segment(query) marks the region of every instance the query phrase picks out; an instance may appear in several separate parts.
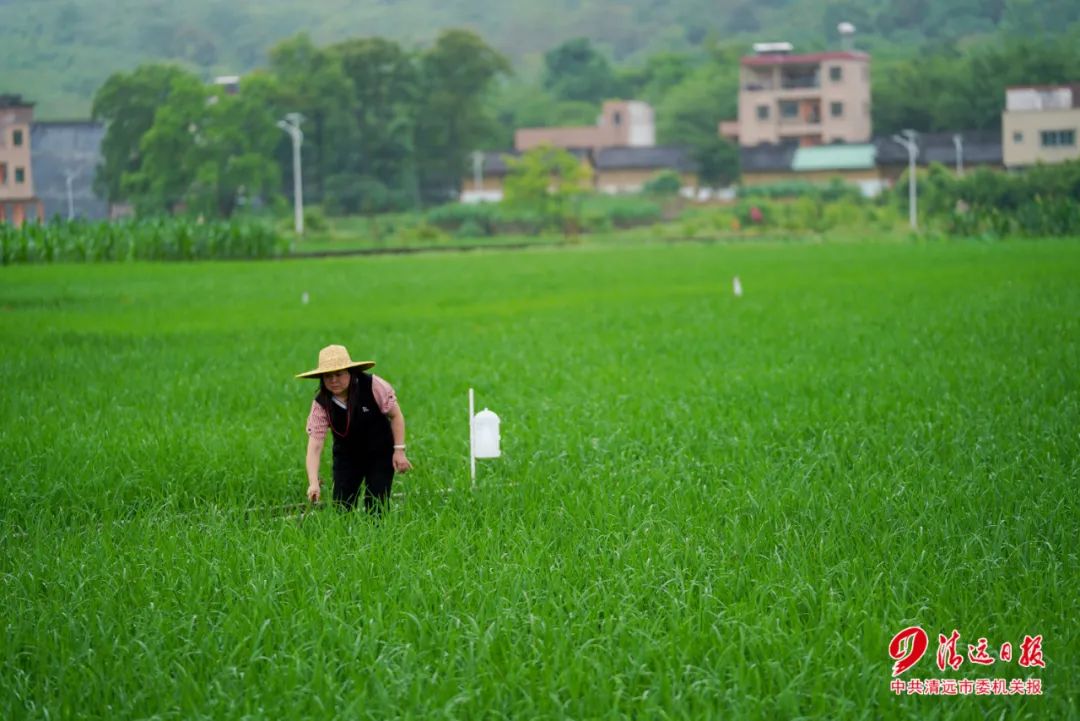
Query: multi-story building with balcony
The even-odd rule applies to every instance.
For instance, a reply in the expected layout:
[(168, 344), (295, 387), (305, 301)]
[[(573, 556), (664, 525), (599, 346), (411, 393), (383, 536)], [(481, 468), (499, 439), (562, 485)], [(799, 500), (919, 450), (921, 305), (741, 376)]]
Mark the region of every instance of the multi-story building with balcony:
[(1065, 85), (1023, 86), (1006, 88), (1006, 108), (1002, 115), (1002, 136), (1004, 163), (1007, 168), (1020, 168), (1042, 163), (1056, 163), (1080, 158), (1080, 84)]
[(27, 220), (43, 220), (42, 205), (34, 193), (31, 159), (31, 129), (33, 104), (23, 101), (19, 95), (0, 95), (0, 222), (8, 222), (18, 226)]
[(863, 52), (848, 50), (793, 55), (790, 43), (762, 43), (754, 46), (755, 54), (741, 58), (737, 123), (720, 123), (720, 134), (737, 141), (741, 147), (750, 147), (765, 143), (775, 144), (790, 143), (805, 147), (837, 142), (850, 143), (868, 143), (872, 134), (870, 111), (870, 56)]

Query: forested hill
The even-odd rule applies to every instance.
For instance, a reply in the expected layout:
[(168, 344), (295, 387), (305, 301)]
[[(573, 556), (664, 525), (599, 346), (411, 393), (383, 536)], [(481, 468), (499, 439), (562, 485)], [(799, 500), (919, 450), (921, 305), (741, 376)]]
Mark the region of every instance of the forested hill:
[(86, 116), (94, 92), (112, 72), (129, 70), (144, 61), (159, 59), (180, 61), (203, 76), (244, 72), (265, 63), (267, 50), (282, 39), (306, 31), (319, 44), (350, 37), (380, 35), (411, 45), (426, 45), (445, 27), (469, 27), (510, 57), (519, 72), (527, 76), (539, 71), (543, 53), (570, 38), (586, 35), (618, 65), (629, 66), (658, 51), (689, 51), (715, 41), (791, 40), (800, 49), (818, 49), (836, 45), (835, 26), (844, 19), (858, 25), (860, 46), (894, 56), (913, 53), (927, 42), (945, 42), (1001, 32), (1030, 37), (1060, 30), (1080, 19), (1080, 2), (1073, 0), (716, 0), (374, 0), (51, 0), (0, 0), (0, 92), (17, 92), (37, 101), (39, 118)]

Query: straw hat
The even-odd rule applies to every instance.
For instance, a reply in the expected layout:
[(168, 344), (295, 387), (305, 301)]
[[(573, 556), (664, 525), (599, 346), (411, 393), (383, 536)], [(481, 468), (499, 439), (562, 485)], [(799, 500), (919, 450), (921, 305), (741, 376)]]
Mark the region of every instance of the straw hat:
[(324, 374), (352, 368), (363, 370), (369, 369), (375, 365), (375, 361), (352, 361), (346, 348), (341, 345), (331, 345), (320, 349), (317, 368), (297, 375), (296, 378), (316, 378)]

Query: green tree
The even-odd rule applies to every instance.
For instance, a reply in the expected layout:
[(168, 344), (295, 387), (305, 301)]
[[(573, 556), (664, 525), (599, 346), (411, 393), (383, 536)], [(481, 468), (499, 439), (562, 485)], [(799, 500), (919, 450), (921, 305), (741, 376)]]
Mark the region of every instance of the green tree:
[(731, 67), (727, 64), (710, 61), (697, 69), (668, 93), (657, 109), (658, 124), (657, 129), (658, 141), (662, 144), (681, 145), (690, 149), (699, 167), (699, 177), (704, 184), (720, 185), (732, 182), (739, 176), (738, 149), (718, 136), (719, 121), (737, 117), (738, 66)]
[(117, 73), (109, 77), (96, 93), (93, 102), (92, 117), (107, 124), (101, 147), (102, 161), (95, 179), (95, 189), (111, 202), (119, 202), (128, 199), (122, 187), (122, 176), (139, 173), (142, 163), (140, 144), (144, 135), (153, 124), (156, 111), (167, 102), (177, 82), (186, 87), (196, 78), (179, 67), (159, 64), (141, 65), (129, 74)]
[(675, 196), (680, 192), (682, 185), (682, 179), (677, 171), (669, 170), (665, 170), (655, 175), (643, 185), (642, 192), (648, 194), (662, 196)]
[(592, 102), (599, 102), (620, 95), (622, 88), (608, 60), (594, 48), (588, 38), (577, 38), (565, 42), (545, 54), (543, 84), (555, 97), (565, 100)]
[(153, 123), (140, 141), (141, 167), (136, 171), (124, 174), (122, 184), (125, 193), (133, 200), (140, 215), (171, 213), (181, 208), (209, 217), (229, 217), (242, 204), (257, 198), (267, 200), (274, 196), (279, 183), (280, 171), (272, 152), (279, 141), (272, 101), (277, 91), (272, 78), (264, 74), (256, 74), (244, 80), (237, 95), (218, 93), (189, 75), (176, 78), (167, 100), (155, 113)]
[(1011, 37), (1037, 38), (1047, 34), (1056, 34), (1071, 27), (1074, 43), (1078, 30), (1076, 23), (1080, 22), (1080, 5), (1073, 0), (1005, 0), (1001, 9), (1001, 24)]
[(670, 90), (680, 84), (693, 72), (695, 61), (690, 55), (683, 53), (661, 52), (649, 56), (641, 66), (623, 71), (621, 75), (621, 81), (628, 94), (636, 99), (643, 100), (654, 105), (659, 104)]
[(173, 78), (167, 98), (154, 112), (152, 123), (139, 141), (139, 154), (141, 162), (137, 170), (123, 173), (121, 180), (121, 192), (133, 202), (140, 216), (172, 212), (185, 198), (194, 176), (195, 149), (203, 142), (199, 134), (210, 91), (195, 76), (184, 74)]
[(422, 53), (420, 63), (422, 94), (418, 109), (416, 143), (418, 172), (422, 196), (430, 200), (445, 200), (457, 195), (469, 152), (479, 147), (483, 140), (491, 135), (491, 120), (486, 111), (486, 102), (495, 79), (510, 72), (509, 62), (504, 56), (489, 46), (474, 32), (463, 30), (450, 30), (441, 34), (433, 46)]
[(886, 35), (892, 35), (896, 30), (920, 28), (928, 13), (930, 0), (888, 0), (880, 11), (876, 25), (885, 31)]
[(596, 103), (588, 102), (559, 100), (542, 88), (527, 82), (506, 82), (500, 86), (490, 101), (492, 112), (497, 122), (492, 134), (485, 139), (482, 147), (489, 149), (507, 148), (513, 146), (514, 132), (517, 128), (591, 125), (595, 123), (598, 112)]
[(761, 29), (761, 23), (757, 15), (758, 9), (758, 3), (752, 2), (748, 0), (744, 0), (733, 8), (728, 18), (726, 28), (731, 33), (740, 33), (755, 32)]
[(540, 146), (526, 152), (518, 158), (507, 157), (508, 172), (504, 185), (504, 201), (508, 206), (539, 214), (550, 222), (556, 222), (568, 233), (579, 225), (579, 200), (591, 190), (591, 172), (586, 164), (567, 151), (549, 146)]
[(927, 88), (947, 88), (954, 85), (951, 74), (959, 64), (956, 56), (949, 58), (940, 56), (927, 55), (918, 63), (904, 61), (873, 68), (872, 101), (872, 115), (874, 131), (879, 134), (894, 133), (906, 128), (928, 131), (936, 128), (935, 94), (926, 93)]
[[(306, 34), (300, 34), (277, 45), (270, 51), (270, 69), (276, 79), (278, 91), (277, 104), (281, 112), (299, 112), (304, 118), (303, 166), (305, 199), (315, 203), (323, 201), (327, 178), (352, 171), (359, 165), (360, 151), (354, 85), (345, 72), (338, 54), (316, 47)], [(292, 185), (291, 146), (289, 139), (279, 131), (278, 159), (285, 170), (285, 186)]]
[(343, 174), (328, 179), (327, 201), (341, 211), (380, 210), (417, 204), (419, 196), (415, 151), (416, 118), (420, 92), (419, 72), (410, 55), (395, 42), (379, 38), (365, 38), (345, 41), (329, 48), (353, 86), (354, 110), (358, 134), (356, 165)]
[(1005, 90), (1009, 85), (1060, 83), (1070, 82), (1080, 75), (1080, 37), (1065, 35), (1057, 38), (1034, 40), (996, 40), (962, 52), (948, 45), (925, 53), (919, 58), (891, 63), (876, 71), (873, 89), (873, 116), (875, 132), (885, 134), (905, 128), (927, 131), (999, 128), (1005, 100)]
[(278, 92), (274, 78), (266, 74), (254, 74), (242, 80), (238, 95), (220, 95), (217, 101), (207, 106), (201, 126), (197, 130), (197, 142), (193, 157), (194, 177), (184, 197), (190, 210), (209, 216), (230, 217), (242, 203), (248, 205), (257, 199), (265, 203), (277, 196), (280, 186), (280, 167), (273, 154), (282, 134), (276, 125), (277, 119), (272, 101)]
[(702, 184), (713, 187), (726, 186), (736, 182), (740, 176), (740, 163), (738, 147), (732, 143), (722, 138), (715, 137), (707, 141), (701, 143), (694, 147), (694, 157), (698, 165), (698, 177)]

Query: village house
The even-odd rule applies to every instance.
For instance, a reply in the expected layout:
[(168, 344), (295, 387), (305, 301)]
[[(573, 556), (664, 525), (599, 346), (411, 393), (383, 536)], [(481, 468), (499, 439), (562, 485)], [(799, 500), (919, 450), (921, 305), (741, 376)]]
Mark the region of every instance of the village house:
[(1004, 165), (1011, 169), (1023, 168), (1040, 163), (1056, 163), (1080, 158), (1080, 146), (1077, 141), (1080, 130), (1080, 83), (1068, 85), (1018, 86), (1006, 88), (1006, 108), (1002, 115), (1002, 134), (1004, 145)]
[(869, 55), (855, 50), (844, 50), (807, 54), (794, 54), (791, 43), (759, 43), (754, 45), (754, 54), (741, 58), (737, 121), (720, 122), (719, 134), (745, 148), (763, 144), (794, 144), (805, 147), (841, 142), (856, 144), (869, 142), (872, 136)]
[(603, 103), (600, 117), (595, 126), (522, 128), (515, 131), (515, 150), (521, 152), (543, 145), (567, 149), (579, 149), (593, 151), (608, 147), (653, 147), (655, 143), (655, 122), (653, 109), (646, 103), (638, 101), (609, 100)]
[[(864, 196), (873, 197), (896, 183), (909, 166), (907, 150), (890, 136), (878, 136), (869, 143), (853, 144), (839, 143), (813, 147), (800, 147), (797, 143), (765, 144), (740, 149), (742, 184), (747, 186), (796, 181), (826, 183), (838, 180), (857, 186)], [(922, 168), (937, 163), (957, 173), (975, 167), (1003, 168), (1001, 137), (994, 131), (966, 131), (916, 134), (916, 144), (919, 150), (915, 166)]]
[[(761, 43), (754, 45), (754, 54), (741, 58), (738, 120), (719, 123), (718, 134), (739, 144), (743, 186), (798, 181), (826, 183), (837, 179), (857, 186), (864, 195), (872, 197), (894, 184), (908, 167), (908, 151), (890, 136), (873, 136), (871, 117), (870, 55), (851, 49), (796, 55), (790, 43)], [(969, 131), (916, 134), (918, 150), (917, 165), (923, 167), (937, 162), (962, 173), (965, 166), (1003, 167), (1001, 135), (993, 131)], [(840, 30), (849, 44), (854, 28), (841, 23)], [(1057, 118), (1046, 117), (1051, 126)]]
[(20, 226), (27, 221), (40, 221), (44, 219), (44, 211), (41, 201), (35, 196), (34, 189), (31, 148), (31, 128), (33, 116), (33, 103), (24, 101), (20, 95), (0, 94), (0, 221)]
[(876, 149), (873, 143), (845, 144), (841, 143), (809, 147), (802, 147), (796, 142), (789, 141), (781, 144), (764, 144), (740, 149), (740, 157), (743, 186), (749, 186), (798, 181), (820, 184), (825, 184), (838, 180), (857, 186), (864, 196), (871, 197), (878, 195), (886, 184), (881, 171), (876, 162)]
[(612, 194), (628, 192), (640, 192), (648, 182), (662, 172), (669, 171), (679, 175), (684, 193), (690, 195), (697, 190), (698, 183), (696, 163), (686, 149), (673, 146), (652, 147), (610, 147), (602, 148), (593, 154), (594, 186), (601, 192)]
[(497, 201), (503, 197), (503, 181), (508, 171), (505, 159), (545, 145), (570, 151), (588, 166), (595, 190), (611, 194), (639, 192), (646, 182), (663, 171), (677, 172), (683, 180), (684, 192), (693, 193), (698, 185), (696, 166), (686, 149), (674, 146), (656, 146), (654, 110), (646, 103), (638, 101), (611, 100), (604, 102), (596, 126), (524, 128), (515, 130), (515, 148), (511, 151), (479, 152), (473, 154), (472, 173), (463, 178), (462, 202)]

